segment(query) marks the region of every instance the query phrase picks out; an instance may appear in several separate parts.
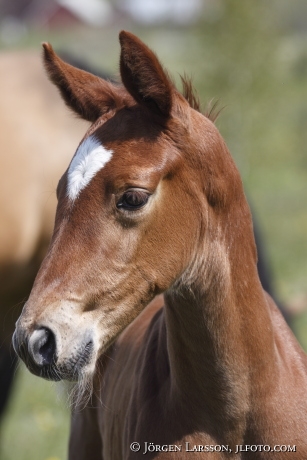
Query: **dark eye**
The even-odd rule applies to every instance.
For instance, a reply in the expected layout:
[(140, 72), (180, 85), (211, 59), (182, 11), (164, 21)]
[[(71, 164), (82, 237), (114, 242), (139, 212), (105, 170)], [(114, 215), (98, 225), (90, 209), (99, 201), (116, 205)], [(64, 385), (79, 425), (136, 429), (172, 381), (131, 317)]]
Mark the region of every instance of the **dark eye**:
[(133, 211), (139, 209), (144, 206), (147, 202), (150, 196), (148, 192), (143, 190), (133, 189), (135, 190), (129, 190), (124, 193), (121, 198), (117, 204), (117, 208), (122, 209), (129, 210)]

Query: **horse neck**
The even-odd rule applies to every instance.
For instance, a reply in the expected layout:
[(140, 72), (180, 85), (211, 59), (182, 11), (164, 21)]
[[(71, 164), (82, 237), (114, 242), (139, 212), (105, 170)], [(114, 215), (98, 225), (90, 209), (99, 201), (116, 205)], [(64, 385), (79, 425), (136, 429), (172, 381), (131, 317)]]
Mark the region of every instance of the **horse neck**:
[[(266, 299), (259, 280), (256, 267), (256, 253), (249, 210), (245, 202), (224, 219), (225, 222), (240, 222), (239, 229), (228, 223), (218, 226), (209, 231), (196, 259), (176, 285), (165, 293), (165, 317), (173, 394), (190, 395), (187, 404), (197, 404), (200, 414), (209, 413), (212, 420), (217, 417), (219, 422), (226, 423), (227, 416), (234, 422), (247, 412), (252, 391), (257, 379), (258, 371), (264, 379), (264, 365), (268, 371), (272, 363), (273, 347), (269, 313), (266, 304)], [(263, 356), (267, 358), (264, 363)]]

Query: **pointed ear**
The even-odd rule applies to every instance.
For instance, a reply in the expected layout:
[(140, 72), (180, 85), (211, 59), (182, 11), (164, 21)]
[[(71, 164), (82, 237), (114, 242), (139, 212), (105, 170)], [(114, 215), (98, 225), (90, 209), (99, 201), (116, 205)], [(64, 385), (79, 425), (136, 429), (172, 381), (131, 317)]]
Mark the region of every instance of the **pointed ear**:
[(166, 117), (170, 115), (172, 106), (173, 84), (155, 55), (144, 43), (131, 33), (122, 30), (119, 36), (121, 46), (120, 67), (122, 82), (128, 91), (138, 103), (145, 105), (150, 109)]
[(92, 74), (72, 66), (63, 61), (54, 51), (51, 45), (47, 43), (43, 43), (43, 58), (45, 68), (50, 79), (58, 88), (66, 104), (70, 108), (82, 118), (89, 121), (94, 122), (101, 116), (118, 105), (119, 93), (116, 86)]

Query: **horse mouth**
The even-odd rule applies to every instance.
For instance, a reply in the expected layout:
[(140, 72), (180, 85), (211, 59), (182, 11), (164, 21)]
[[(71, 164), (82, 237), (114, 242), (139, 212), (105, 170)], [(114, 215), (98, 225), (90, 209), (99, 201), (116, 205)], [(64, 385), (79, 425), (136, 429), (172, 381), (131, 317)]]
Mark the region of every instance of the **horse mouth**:
[(64, 365), (66, 366), (59, 366), (60, 373), (63, 374), (65, 380), (77, 381), (84, 368), (91, 362), (91, 358), (93, 353), (94, 346), (92, 341), (89, 341), (81, 351), (79, 349), (79, 353), (69, 360), (70, 361)]
[(92, 341), (90, 341), (72, 357), (64, 362), (58, 364), (57, 362), (49, 366), (45, 366), (41, 371), (40, 376), (46, 379), (56, 381), (62, 380), (66, 380), (72, 382), (77, 382), (80, 378), (83, 373), (85, 368), (91, 361), (94, 346)]

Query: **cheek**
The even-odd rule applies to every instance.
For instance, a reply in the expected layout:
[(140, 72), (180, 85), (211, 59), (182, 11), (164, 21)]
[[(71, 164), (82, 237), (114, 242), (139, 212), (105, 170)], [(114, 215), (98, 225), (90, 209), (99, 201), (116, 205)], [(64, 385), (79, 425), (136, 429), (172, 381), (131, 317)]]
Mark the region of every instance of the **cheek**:
[(160, 292), (167, 290), (182, 274), (190, 260), (190, 256), (196, 238), (193, 227), (189, 225), (190, 223), (184, 219), (176, 219), (167, 212), (159, 218), (154, 218), (144, 233), (147, 236), (143, 238), (143, 242), (139, 244), (137, 257), (139, 258), (137, 263), (141, 266), (146, 277), (152, 281), (158, 288)]
[(138, 264), (137, 255), (137, 247), (140, 241), (138, 232), (126, 229), (122, 232), (118, 226), (111, 225), (108, 230), (101, 232), (96, 243), (96, 251), (91, 254), (90, 260), (87, 271), (88, 280), (87, 284), (90, 290), (94, 289), (104, 293), (112, 291), (115, 296), (125, 290), (126, 280), (129, 281)]

